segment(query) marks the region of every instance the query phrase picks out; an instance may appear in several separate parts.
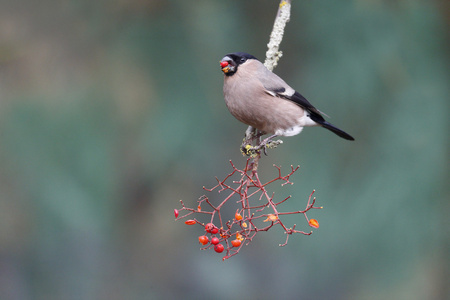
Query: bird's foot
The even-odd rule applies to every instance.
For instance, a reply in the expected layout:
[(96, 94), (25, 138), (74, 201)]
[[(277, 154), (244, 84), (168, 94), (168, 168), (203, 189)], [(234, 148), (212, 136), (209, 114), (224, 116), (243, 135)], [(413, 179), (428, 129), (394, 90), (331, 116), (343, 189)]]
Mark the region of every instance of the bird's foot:
[(246, 156), (255, 157), (260, 154), (261, 150), (263, 151), (266, 156), (267, 154), (267, 149), (273, 149), (277, 147), (279, 145), (283, 143), (283, 141), (281, 140), (277, 140), (273, 141), (272, 139), (277, 135), (273, 135), (269, 137), (260, 142), (257, 146), (254, 146), (246, 139), (245, 138), (241, 146), (241, 153)]
[(277, 140), (273, 141), (269, 141), (268, 143), (266, 143), (264, 148), (270, 149), (274, 149), (275, 148), (279, 145), (283, 143), (283, 141), (281, 140)]
[(242, 143), (240, 148), (241, 152), (244, 156), (249, 156), (253, 158), (259, 155), (260, 153), (259, 149), (261, 149), (256, 146), (253, 146), (253, 144), (254, 140), (259, 139), (260, 141), (260, 138), (264, 133), (251, 126), (250, 125), (246, 131), (245, 136)]
[(256, 145), (257, 150), (263, 149), (265, 155), (267, 156), (267, 149), (273, 149), (277, 147), (279, 145), (283, 143), (283, 141), (281, 140), (276, 140), (274, 141), (271, 139), (275, 137), (275, 135), (263, 140), (257, 147)]
[(253, 146), (250, 144), (245, 144), (243, 143), (240, 148), (241, 152), (244, 156), (249, 156), (253, 158), (257, 157), (260, 153), (260, 151), (257, 146)]

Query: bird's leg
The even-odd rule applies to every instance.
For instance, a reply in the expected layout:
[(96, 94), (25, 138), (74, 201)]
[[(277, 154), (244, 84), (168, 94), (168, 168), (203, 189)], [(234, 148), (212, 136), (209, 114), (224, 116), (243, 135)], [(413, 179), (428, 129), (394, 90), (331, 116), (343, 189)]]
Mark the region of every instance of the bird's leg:
[(257, 130), (257, 132), (254, 138), (257, 139), (258, 139), (258, 145), (261, 141), (261, 138), (265, 133), (259, 130)]
[[(241, 146), (241, 151), (243, 155), (250, 156), (255, 156), (259, 153), (262, 148), (265, 155), (267, 155), (266, 148), (274, 148), (283, 142), (281, 140), (273, 141), (271, 140), (278, 135), (272, 135), (265, 139), (261, 141), (261, 137), (266, 133), (249, 126), (246, 131), (246, 135)], [(256, 138), (258, 141), (257, 145), (253, 146), (253, 142)]]
[[(264, 132), (258, 130), (257, 133), (257, 141), (258, 139), (257, 146), (255, 148), (259, 146), (261, 143), (262, 136), (264, 135)], [(266, 149), (264, 147), (264, 153), (267, 157)]]
[(254, 139), (259, 137), (260, 136), (260, 132), (255, 128), (251, 126), (249, 126), (245, 132), (245, 136), (241, 145), (241, 151), (244, 155), (249, 156), (250, 156), (254, 153), (250, 150), (254, 148), (253, 145), (253, 141)]
[[(263, 151), (266, 157), (268, 155), (267, 152), (267, 150), (265, 146), (263, 147)], [(262, 142), (261, 136), (260, 138), (259, 136), (258, 146), (261, 146)], [(272, 137), (274, 137), (273, 135)]]
[(254, 139), (256, 135), (256, 130), (257, 132), (256, 128), (255, 128), (251, 126), (249, 126), (246, 131), (245, 134), (245, 140), (243, 141), (247, 142), (251, 141), (250, 142)]
[(261, 142), (259, 144), (256, 148), (259, 150), (260, 149), (264, 147), (264, 151), (265, 149), (267, 144), (271, 142), (271, 140), (277, 136), (275, 133), (274, 135), (272, 135), (266, 138)]
[(274, 134), (259, 142), (258, 146), (254, 147), (256, 151), (260, 151), (261, 148), (263, 148), (264, 154), (267, 155), (267, 153), (266, 149), (269, 148), (275, 148), (279, 145), (283, 143), (283, 141), (281, 140), (272, 141), (273, 137), (274, 138), (278, 136), (275, 134)]

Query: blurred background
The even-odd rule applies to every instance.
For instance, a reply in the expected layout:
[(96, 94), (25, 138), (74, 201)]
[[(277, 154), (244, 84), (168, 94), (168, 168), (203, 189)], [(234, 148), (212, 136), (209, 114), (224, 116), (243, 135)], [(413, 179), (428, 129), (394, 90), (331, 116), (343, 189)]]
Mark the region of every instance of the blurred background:
[[(307, 128), (301, 135), (284, 139), (284, 144), (261, 159), (260, 175), (267, 180), (277, 175), (274, 163), (287, 172), (291, 165), (301, 165), (290, 187), (271, 186), (278, 197), (294, 196), (282, 209), (295, 210), (304, 208), (309, 194), (315, 188), (318, 205), (325, 208), (309, 213), (321, 223), (311, 236), (292, 236), (287, 247), (277, 247), (286, 237), (278, 230), (262, 233), (238, 255), (224, 262), (215, 251), (199, 251), (200, 228), (174, 221), (173, 211), (181, 199), (194, 208), (205, 187), (211, 187), (231, 170), (229, 159), (241, 168), (246, 162), (238, 150), (246, 127), (229, 114), (222, 96), (223, 75), (217, 62), (228, 52), (246, 51), (263, 60), (279, 1), (196, 1), (126, 0), (103, 1), (70, 0), (0, 1), (0, 299), (224, 299), (241, 298), (254, 299), (448, 299), (450, 274), (449, 171), (449, 5), (447, 1), (391, 0), (293, 1), (292, 15), (280, 48), (284, 54), (275, 71), (321, 110), (333, 117), (329, 121), (353, 135), (357, 141), (348, 142), (321, 128)], [(291, 221), (304, 230), (310, 230), (302, 217)]]

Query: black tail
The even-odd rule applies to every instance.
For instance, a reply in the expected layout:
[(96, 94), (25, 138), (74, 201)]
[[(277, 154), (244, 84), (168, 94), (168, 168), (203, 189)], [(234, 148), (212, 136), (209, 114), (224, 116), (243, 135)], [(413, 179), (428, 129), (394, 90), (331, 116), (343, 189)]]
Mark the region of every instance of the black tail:
[(354, 140), (354, 138), (345, 132), (336, 127), (330, 123), (326, 122), (323, 118), (322, 116), (312, 113), (311, 112), (310, 117), (311, 119), (322, 126), (323, 127), (331, 131), (342, 138), (346, 139), (347, 140)]
[(323, 127), (331, 131), (337, 135), (347, 140), (354, 140), (354, 138), (345, 132), (341, 130), (333, 125), (325, 121), (320, 125)]

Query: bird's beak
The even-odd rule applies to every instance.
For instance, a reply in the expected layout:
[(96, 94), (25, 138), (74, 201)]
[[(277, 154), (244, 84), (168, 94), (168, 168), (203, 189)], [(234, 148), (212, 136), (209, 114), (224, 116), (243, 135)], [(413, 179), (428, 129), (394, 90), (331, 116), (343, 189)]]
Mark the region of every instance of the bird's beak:
[(234, 70), (234, 67), (231, 62), (232, 62), (232, 59), (227, 56), (226, 56), (220, 61), (220, 65), (222, 70), (225, 74), (229, 72)]

